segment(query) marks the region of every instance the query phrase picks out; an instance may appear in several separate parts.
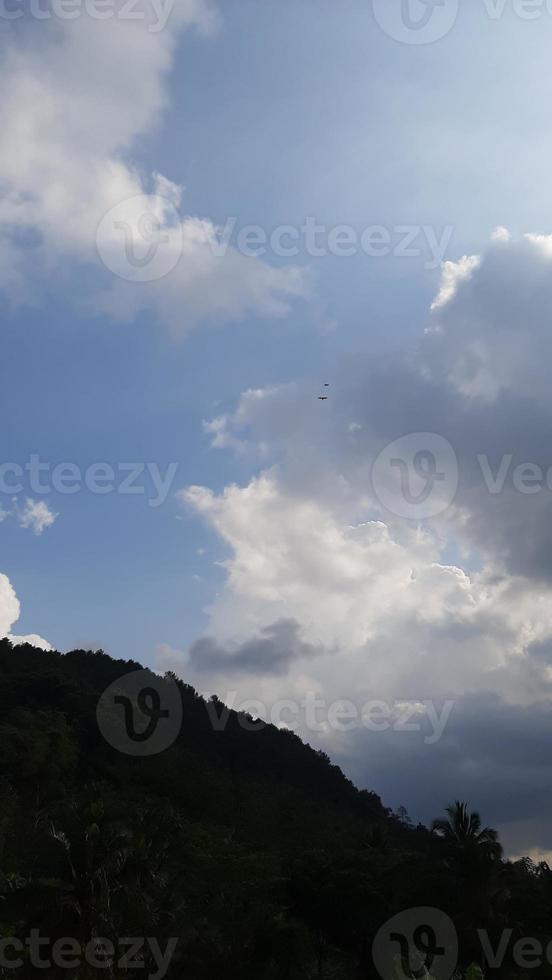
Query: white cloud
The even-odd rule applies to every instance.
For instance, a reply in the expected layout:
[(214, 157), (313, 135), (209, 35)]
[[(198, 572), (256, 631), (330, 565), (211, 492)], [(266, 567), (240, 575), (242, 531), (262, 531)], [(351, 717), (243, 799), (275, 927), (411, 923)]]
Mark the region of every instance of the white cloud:
[(443, 263), (442, 268), (441, 283), (439, 291), (432, 305), (432, 310), (437, 310), (447, 305), (455, 296), (461, 283), (469, 279), (474, 271), (478, 266), (480, 262), (480, 256), (464, 256), (456, 262), (452, 261), (447, 261)]
[(49, 643), (41, 637), (35, 634), (24, 636), (15, 636), (10, 632), (15, 622), (19, 619), (20, 613), (20, 604), (15, 592), (7, 576), (0, 573), (0, 637), (7, 637), (11, 641), (13, 645), (19, 645), (23, 643), (28, 643), (41, 649), (48, 650), (52, 649)]
[[(82, 16), (72, 20), (45, 20), (40, 23), (40, 34), (19, 20), (7, 44), (0, 68), (0, 85), (11, 93), (0, 107), (0, 125), (3, 133), (0, 172), (3, 195), (0, 205), (0, 275), (14, 298), (35, 300), (43, 278), (69, 286), (76, 263), (94, 264), (106, 283), (99, 301), (96, 290), (87, 299), (94, 309), (125, 319), (146, 308), (176, 330), (185, 330), (201, 320), (237, 319), (249, 311), (268, 316), (284, 315), (293, 300), (308, 293), (308, 283), (298, 269), (278, 269), (244, 257), (231, 248), (219, 258), (214, 253), (218, 233), (210, 221), (187, 217), (173, 218), (183, 190), (158, 173), (146, 178), (132, 161), (135, 140), (156, 126), (167, 103), (167, 77), (180, 31), (193, 27), (209, 33), (217, 21), (209, 0), (178, 0), (164, 31), (151, 32), (152, 6), (145, 0), (139, 7), (149, 13), (149, 19), (129, 20), (117, 16), (105, 21)], [(125, 256), (122, 228), (136, 229), (146, 210), (159, 235), (167, 238), (165, 266), (171, 274), (153, 282), (126, 283), (102, 268), (97, 251), (97, 233), (101, 220), (116, 206), (120, 230), (100, 242), (103, 258), (112, 269)], [(22, 235), (34, 234), (33, 247), (19, 247)]]
[[(552, 642), (552, 589), (535, 589), (526, 579), (502, 576), (491, 566), (470, 575), (460, 568), (442, 563), (440, 542), (428, 531), (403, 528), (401, 534), (377, 520), (350, 527), (326, 505), (290, 494), (271, 473), (255, 479), (246, 487), (228, 487), (219, 497), (204, 488), (190, 488), (181, 497), (217, 530), (230, 549), (225, 588), (211, 607), (209, 631), (220, 645), (246, 642), (285, 618), (300, 624), (301, 640), (326, 652), (302, 665), (300, 686), (308, 675), (313, 686), (333, 698), (355, 695), (424, 699), (464, 693), (474, 689), (499, 689), (504, 698), (529, 699), (551, 684), (545, 669), (528, 673), (520, 687), (520, 668), (532, 643)], [(207, 656), (203, 667), (208, 674), (216, 664), (221, 683), (231, 683), (231, 653), (226, 677), (223, 658)], [(295, 670), (278, 685), (264, 685), (280, 698), (298, 680)], [(191, 666), (201, 675), (202, 663), (196, 655)], [(291, 657), (287, 666), (298, 667)]]
[(49, 643), (37, 634), (32, 634), (24, 636), (16, 636), (12, 634), (8, 634), (8, 638), (13, 646), (18, 646), (28, 644), (44, 651), (51, 651), (53, 648)]
[(52, 526), (58, 515), (50, 510), (47, 504), (43, 501), (37, 501), (27, 497), (22, 507), (16, 503), (14, 512), (20, 526), (25, 529), (31, 529), (35, 535), (40, 536), (48, 527)]
[(506, 243), (511, 241), (512, 237), (511, 232), (506, 228), (502, 226), (497, 226), (494, 230), (491, 236), (491, 242), (501, 242)]
[(5, 575), (0, 573), (0, 636), (6, 636), (10, 630), (14, 622), (16, 622), (20, 614), (20, 605), (14, 590), (9, 580)]
[(439, 295), (433, 306), (433, 325), (436, 330), (426, 338), (423, 353), (433, 377), (440, 381), (447, 380), (464, 396), (495, 401), (499, 395), (512, 391), (531, 400), (542, 398), (551, 401), (547, 358), (552, 351), (552, 334), (549, 315), (552, 299), (552, 236), (530, 234), (520, 241), (500, 239), (494, 241), (483, 257), (465, 257), (458, 263), (445, 263)]
[[(314, 384), (305, 382), (244, 393), (235, 412), (220, 417), (207, 427), (218, 448), (237, 446), (253, 460), (280, 464), (278, 478), (285, 491), (329, 505), (348, 524), (376, 517), (396, 528), (400, 524), (394, 514), (382, 507), (372, 491), (371, 465), (384, 447), (411, 433), (435, 433), (448, 439), (458, 460), (461, 481), (454, 503), (432, 526), (463, 555), (476, 552), (478, 563), (500, 563), (507, 571), (523, 577), (552, 580), (552, 530), (549, 518), (552, 495), (552, 401), (549, 366), (552, 361), (552, 253), (547, 242), (528, 235), (518, 241), (492, 242), (468, 277), (459, 280), (449, 300), (431, 313), (432, 330), (422, 337), (416, 351), (407, 354), (337, 366), (329, 400), (321, 413)], [(539, 492), (521, 493), (513, 480), (517, 467), (529, 463), (543, 474)], [(504, 487), (497, 493), (491, 493), (484, 472), (496, 476), (504, 460), (506, 465)], [(481, 456), (485, 456), (487, 470), (482, 469)]]
[[(552, 467), (552, 403), (549, 374), (552, 357), (552, 249), (546, 236), (526, 236), (519, 242), (500, 235), (479, 258), (445, 267), (429, 330), (414, 353), (336, 368), (329, 401), (321, 413), (312, 382), (245, 392), (235, 410), (206, 425), (214, 449), (238, 451), (264, 467), (246, 486), (227, 486), (220, 494), (199, 486), (182, 491), (180, 498), (214, 528), (227, 550), (225, 584), (208, 609), (207, 638), (188, 651), (184, 671), (200, 688), (273, 703), (284, 697), (299, 700), (310, 690), (327, 699), (410, 701), (453, 699), (456, 707), (449, 728), (433, 752), (400, 734), (377, 738), (367, 733), (304, 735), (327, 749), (359, 781), (384, 793), (390, 803), (410, 802), (427, 819), (455, 792), (497, 811), (512, 847), (519, 845), (518, 828), (547, 810), (541, 798), (549, 756), (549, 724), (552, 699), (552, 483), (536, 495), (519, 493), (509, 480), (501, 493), (489, 494), (476, 455), (486, 453), (495, 474), (503, 454), (511, 454), (514, 465), (526, 461)], [(371, 464), (384, 446), (412, 432), (437, 432), (449, 440), (459, 461), (460, 483), (455, 503), (438, 518), (413, 525), (388, 512), (372, 493)], [(266, 632), (282, 621), (293, 623), (300, 645), (287, 641), (288, 657), (275, 647), (276, 670), (266, 660)], [(541, 818), (533, 826), (530, 842), (544, 850), (552, 841)], [(504, 809), (514, 786), (520, 786), (519, 802)], [(258, 656), (255, 669), (238, 670)]]

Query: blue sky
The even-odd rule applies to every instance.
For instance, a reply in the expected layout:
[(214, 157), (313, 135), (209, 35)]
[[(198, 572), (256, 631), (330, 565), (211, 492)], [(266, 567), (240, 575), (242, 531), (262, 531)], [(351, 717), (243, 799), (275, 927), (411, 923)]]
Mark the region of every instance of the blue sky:
[[(459, 721), (432, 751), (395, 731), (366, 745), (364, 732), (338, 739), (335, 732), (300, 732), (329, 751), (358, 780), (426, 819), (441, 801), (430, 772), (458, 770), (465, 793), (482, 796), (491, 815), (500, 813), (513, 779), (525, 785), (526, 808), (506, 819), (509, 847), (552, 851), (552, 841), (540, 820), (543, 769), (526, 785), (527, 760), (511, 769), (481, 751), (504, 726), (513, 743), (541, 744), (542, 700), (551, 696), (552, 631), (548, 558), (549, 498), (515, 491), (491, 494), (475, 461), (484, 452), (495, 468), (504, 454), (545, 467), (552, 462), (548, 389), (550, 241), (523, 236), (551, 232), (549, 9), (483, 0), (462, 8), (446, 36), (425, 44), (401, 43), (378, 25), (378, 0), (336, 3), (178, 0), (163, 31), (152, 32), (152, 6), (140, 0), (141, 20), (125, 21), (120, 0), (113, 0), (111, 21), (99, 22), (82, 4), (77, 18), (36, 17), (36, 6), (14, 0), (2, 9), (2, 80), (14, 97), (0, 112), (0, 287), (2, 291), (2, 463), (25, 466), (34, 454), (50, 465), (147, 464), (174, 475), (161, 507), (146, 472), (146, 494), (36, 492), (26, 484), (17, 498), (0, 496), (0, 629), (13, 636), (38, 635), (60, 650), (89, 646), (180, 673), (202, 689), (272, 702), (314, 689), (335, 700), (361, 692), (390, 702), (453, 699)], [(372, 467), (386, 445), (413, 433), (439, 433), (452, 446), (460, 467), (459, 493), (446, 509), (407, 520), (374, 482)], [(113, 214), (135, 232), (144, 199), (177, 265), (153, 281), (126, 282), (125, 255)], [(376, 225), (388, 244), (386, 256), (313, 254), (301, 230), (310, 218), (325, 228), (323, 242), (337, 225), (358, 236)], [(235, 234), (250, 224), (268, 235), (285, 225), (299, 241), (297, 255), (244, 256)], [(211, 247), (231, 220), (237, 227), (224, 257)], [(317, 401), (325, 382), (331, 383), (328, 402)], [(421, 781), (402, 792), (414, 770)], [(478, 751), (468, 734), (479, 726)], [(400, 0), (387, 0), (399, 17)]]
[[(397, 323), (400, 308), (415, 311), (413, 321), (422, 322), (438, 274), (419, 276), (419, 268), (393, 268), (393, 262), (332, 258), (312, 262), (306, 255), (301, 262), (314, 266), (318, 299), (312, 310), (301, 304), (283, 323), (248, 316), (225, 332), (223, 323), (176, 343), (144, 314), (122, 327), (78, 310), (78, 280), (93, 273), (75, 267), (59, 291), (49, 285), (36, 310), (18, 306), (5, 309), (4, 350), (4, 397), (6, 406), (17, 406), (16, 422), (5, 435), (5, 459), (26, 462), (33, 451), (49, 462), (143, 460), (179, 463), (179, 484), (204, 483), (219, 488), (245, 474), (240, 465), (209, 452), (201, 421), (232, 406), (241, 391), (305, 377), (317, 384), (347, 349), (385, 350), (399, 331), (413, 329), (417, 322)], [(184, 210), (223, 223), (234, 214), (242, 225), (301, 224), (308, 214), (327, 224), (350, 223), (359, 227), (388, 222), (389, 203), (382, 202), (382, 182), (391, 183), (379, 164), (382, 128), (386, 130), (383, 156), (394, 139), (384, 118), (385, 84), (380, 75), (388, 58), (396, 59), (395, 45), (375, 33), (368, 5), (354, 3), (336, 38), (332, 4), (314, 14), (306, 5), (279, 7), (245, 3), (221, 9), (223, 22), (214, 37), (183, 36), (167, 87), (171, 104), (132, 156), (143, 170), (159, 170), (185, 187)], [(195, 553), (207, 536), (191, 519), (178, 524), (173, 500), (152, 514), (144, 501), (80, 495), (63, 499), (63, 520), (37, 540), (6, 524), (2, 529), (5, 562), (20, 595), (28, 593), (19, 627), (29, 633), (38, 625), (63, 650), (78, 643), (100, 644), (113, 653), (148, 660), (158, 638), (177, 645), (192, 638), (203, 622), (201, 609), (219, 576), (201, 586), (192, 575), (211, 579), (213, 573)], [(399, 178), (412, 167), (404, 147), (393, 153)], [(75, 568), (86, 555), (86, 587), (75, 579)], [(21, 406), (21, 381), (17, 369), (24, 363), (27, 394)], [(135, 609), (146, 601), (147, 616), (138, 622)], [(397, 223), (412, 220), (412, 208), (406, 206)], [(339, 320), (339, 329), (326, 331), (325, 320)]]

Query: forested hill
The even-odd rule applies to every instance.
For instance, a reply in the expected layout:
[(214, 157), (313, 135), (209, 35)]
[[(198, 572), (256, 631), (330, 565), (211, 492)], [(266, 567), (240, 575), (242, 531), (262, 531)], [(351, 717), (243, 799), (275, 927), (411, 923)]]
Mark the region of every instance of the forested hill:
[[(225, 708), (216, 698), (207, 703), (192, 687), (175, 678), (182, 702), (182, 717), (174, 744), (150, 758), (130, 758), (110, 745), (97, 727), (97, 706), (101, 695), (115, 680), (143, 669), (136, 661), (115, 661), (102, 652), (47, 653), (26, 645), (13, 648), (6, 639), (0, 642), (0, 718), (3, 724), (0, 755), (4, 775), (25, 792), (37, 783), (45, 798), (50, 798), (55, 774), (56, 792), (98, 780), (167, 798), (190, 818), (211, 821), (231, 829), (239, 837), (271, 840), (272, 833), (285, 839), (287, 823), (291, 840), (299, 834), (301, 847), (341, 828), (343, 834), (358, 834), (377, 827), (398, 838), (416, 836), (386, 809), (375, 792), (359, 791), (325, 755), (304, 744), (294, 733), (267, 725), (252, 724), (250, 717)], [(28, 738), (17, 737), (17, 730), (29, 727)]]
[[(292, 734), (267, 725), (251, 732), (250, 719), (229, 711), (224, 725), (213, 725), (223, 706), (203, 700), (192, 688), (171, 676), (165, 681), (150, 674), (153, 686), (166, 683), (177, 693), (183, 716), (174, 743), (154, 756), (128, 755), (103, 736), (97, 713), (103, 693), (120, 677), (123, 686), (141, 665), (114, 660), (100, 652), (47, 653), (25, 646), (14, 648), (5, 640), (0, 641), (0, 937), (27, 937), (36, 929), (52, 943), (61, 937), (75, 937), (84, 947), (91, 937), (155, 937), (164, 949), (171, 937), (179, 937), (166, 976), (202, 980), (222, 971), (226, 978), (265, 980), (375, 976), (370, 963), (371, 941), (382, 923), (404, 908), (437, 905), (459, 922), (461, 955), (472, 961), (470, 907), (478, 926), (506, 921), (524, 922), (534, 936), (552, 911), (552, 875), (545, 867), (501, 862), (498, 850), (479, 849), (476, 864), (472, 854), (388, 811), (374, 793), (357, 790), (334, 764)], [(83, 964), (74, 977), (125, 976), (127, 970), (97, 970)], [(0, 963), (0, 976), (36, 976), (36, 971), (5, 970)], [(52, 968), (47, 976), (73, 977), (66, 969)]]

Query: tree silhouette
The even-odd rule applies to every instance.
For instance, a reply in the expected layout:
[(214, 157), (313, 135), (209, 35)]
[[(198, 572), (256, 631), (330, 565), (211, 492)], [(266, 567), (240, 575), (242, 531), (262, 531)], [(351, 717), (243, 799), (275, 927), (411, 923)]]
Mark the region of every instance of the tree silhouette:
[[(357, 789), (325, 755), (304, 744), (297, 736), (269, 725), (252, 732), (238, 713), (227, 708), (223, 726), (212, 723), (224, 708), (205, 701), (194, 689), (176, 678), (182, 701), (182, 729), (171, 748), (152, 758), (130, 758), (109, 745), (99, 731), (96, 715), (98, 700), (109, 684), (141, 667), (133, 661), (115, 661), (101, 652), (48, 653), (0, 640), (0, 937), (26, 938), (35, 929), (52, 942), (73, 936), (83, 944), (104, 938), (115, 947), (119, 936), (154, 937), (164, 949), (171, 937), (179, 937), (165, 980), (187, 976), (207, 980), (219, 974), (227, 980), (357, 980), (375, 977), (371, 945), (384, 923), (404, 910), (432, 906), (451, 917), (459, 937), (459, 976), (475, 978), (482, 963), (477, 928), (486, 928), (496, 950), (503, 928), (511, 928), (515, 939), (531, 935), (548, 944), (552, 914), (552, 871), (542, 862), (503, 860), (497, 833), (464, 803), (456, 802), (430, 828), (412, 825), (404, 810), (387, 810), (375, 793)], [(142, 975), (156, 974), (151, 950), (144, 949)], [(17, 975), (0, 967), (0, 978), (34, 977), (28, 962)], [(514, 965), (506, 960), (499, 980), (519, 980)], [(97, 971), (83, 964), (77, 979), (96, 980)], [(78, 980), (62, 968), (48, 977)], [(128, 976), (113, 964), (111, 974)], [(110, 967), (98, 971), (108, 980)]]
[(497, 831), (489, 827), (482, 827), (481, 815), (476, 811), (470, 812), (466, 803), (457, 801), (445, 809), (449, 819), (435, 819), (431, 826), (432, 832), (441, 838), (451, 858), (465, 864), (498, 861), (502, 856), (502, 848), (499, 842)]
[(482, 950), (477, 931), (483, 929), (492, 931), (500, 922), (501, 910), (507, 895), (501, 884), (502, 860), (502, 848), (495, 829), (483, 825), (478, 811), (470, 811), (466, 802), (457, 801), (446, 808), (447, 818), (433, 820), (431, 830), (437, 840), (439, 853), (450, 877), (449, 882), (455, 894), (455, 918), (461, 946), (467, 962), (481, 962)]

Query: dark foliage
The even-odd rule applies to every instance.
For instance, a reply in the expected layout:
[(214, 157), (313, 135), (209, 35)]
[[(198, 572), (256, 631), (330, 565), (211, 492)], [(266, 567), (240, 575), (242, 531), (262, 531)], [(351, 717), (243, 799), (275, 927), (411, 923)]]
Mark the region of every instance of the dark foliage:
[[(461, 970), (481, 960), (475, 930), (485, 927), (492, 937), (507, 926), (518, 936), (549, 937), (552, 908), (552, 873), (545, 864), (504, 862), (495, 833), (458, 803), (431, 829), (411, 826), (404, 813), (392, 814), (374, 793), (359, 791), (325, 755), (302, 743), (297, 736), (270, 726), (250, 732), (241, 717), (230, 711), (221, 731), (214, 730), (211, 713), (224, 709), (219, 702), (206, 703), (190, 686), (178, 681), (183, 708), (182, 730), (171, 748), (153, 758), (132, 758), (116, 751), (101, 737), (96, 720), (97, 699), (111, 682), (141, 665), (113, 660), (101, 652), (44, 653), (27, 646), (14, 648), (0, 640), (0, 936), (27, 939), (35, 929), (51, 943), (73, 936), (83, 947), (103, 937), (116, 945), (120, 937), (155, 937), (163, 950), (171, 937), (179, 937), (166, 977), (278, 980), (375, 977), (370, 958), (372, 940), (383, 922), (406, 907), (435, 906), (451, 915), (459, 933)], [(148, 947), (140, 970), (107, 965), (43, 970), (43, 977), (158, 976)], [(37, 976), (25, 953), (25, 965), (14, 970), (0, 969), (0, 976)], [(507, 958), (496, 976), (520, 976)]]

